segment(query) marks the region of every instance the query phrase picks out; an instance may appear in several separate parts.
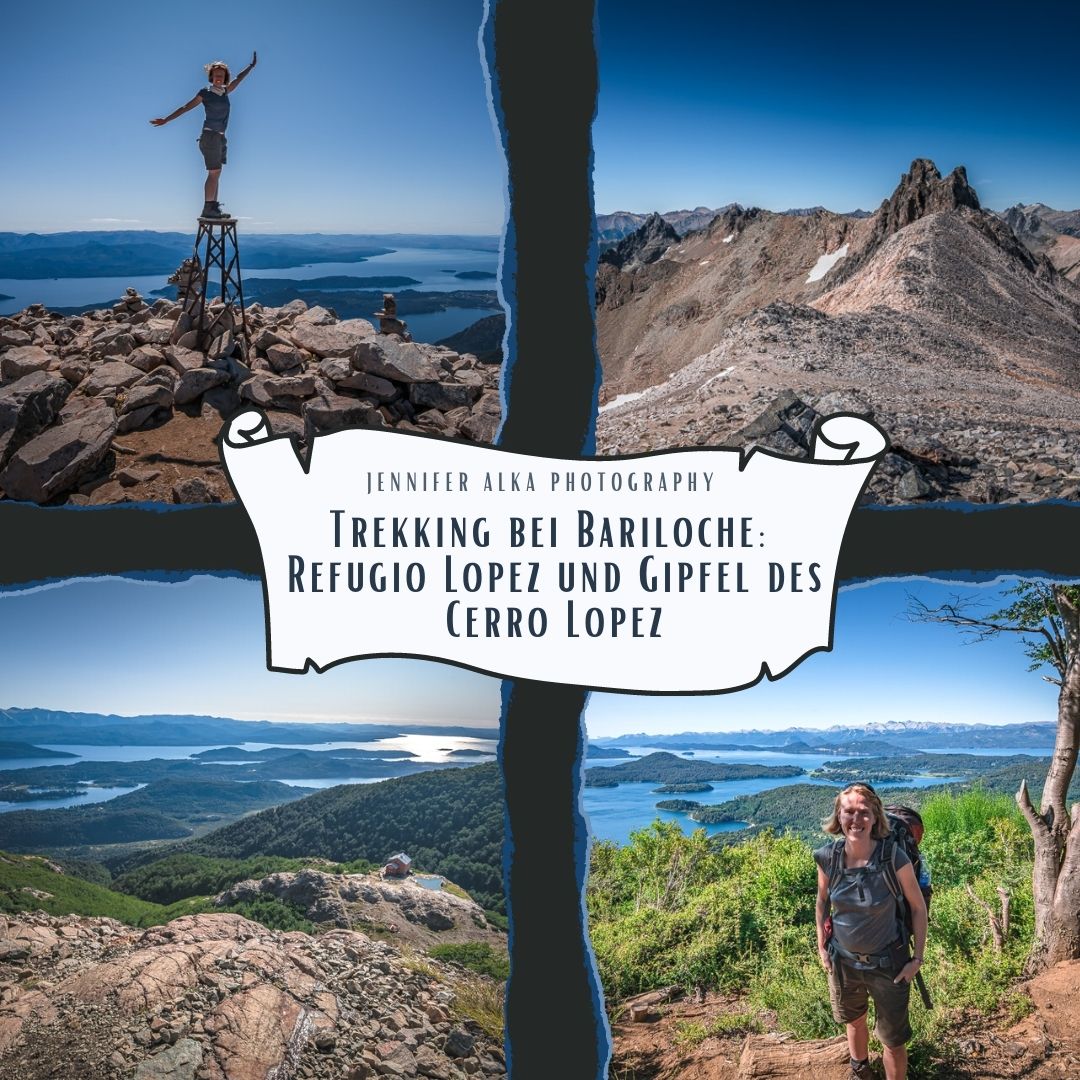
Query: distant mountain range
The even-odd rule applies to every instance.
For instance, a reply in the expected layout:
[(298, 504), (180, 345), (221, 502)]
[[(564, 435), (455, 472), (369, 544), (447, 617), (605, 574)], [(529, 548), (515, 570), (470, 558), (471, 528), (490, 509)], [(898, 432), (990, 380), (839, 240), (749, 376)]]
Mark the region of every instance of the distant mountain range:
[(805, 456), (816, 416), (846, 410), (873, 416), (893, 439), (893, 451), (874, 475), (869, 501), (906, 502), (943, 498), (987, 502), (1080, 498), (1080, 288), (1076, 283), (1079, 212), (1022, 206), (1000, 214), (983, 209), (961, 166), (943, 178), (931, 161), (918, 159), (873, 215), (839, 214), (820, 209), (782, 213), (728, 207), (703, 228), (682, 235), (658, 214), (602, 255), (596, 281), (598, 336), (604, 379), (597, 451), (610, 454), (692, 445), (765, 446), (793, 456)]
[(884, 741), (891, 748), (959, 749), (1030, 746), (1033, 753), (1054, 747), (1056, 723), (1048, 722), (995, 725), (925, 721), (869, 722), (859, 727), (836, 725), (826, 729), (791, 727), (780, 730), (747, 729), (729, 732), (687, 732), (663, 735), (636, 733), (590, 740), (590, 747), (621, 747), (632, 746), (673, 749), (733, 749), (749, 744), (759, 747), (790, 752), (842, 752), (882, 754)]
[[(653, 214), (619, 210), (609, 214), (598, 214), (596, 218), (599, 239), (602, 250), (638, 230)], [(679, 237), (705, 228), (718, 216), (731, 211), (739, 211), (743, 209), (738, 203), (731, 203), (716, 209), (700, 206), (692, 210), (676, 210), (657, 213), (661, 218), (673, 227)], [(812, 208), (793, 208), (778, 212), (785, 216), (809, 216), (825, 209), (819, 206)], [(870, 216), (872, 212), (863, 210), (854, 210), (842, 216), (861, 218)]]
[(32, 708), (0, 708), (0, 737), (10, 742), (120, 746), (183, 746), (253, 742), (285, 744), (312, 744), (341, 741), (370, 741), (402, 734), (430, 734), (451, 737), (495, 738), (497, 734), (492, 728), (414, 724), (339, 723), (335, 724), (244, 721), (220, 717), (163, 714), (159, 715), (123, 716)]

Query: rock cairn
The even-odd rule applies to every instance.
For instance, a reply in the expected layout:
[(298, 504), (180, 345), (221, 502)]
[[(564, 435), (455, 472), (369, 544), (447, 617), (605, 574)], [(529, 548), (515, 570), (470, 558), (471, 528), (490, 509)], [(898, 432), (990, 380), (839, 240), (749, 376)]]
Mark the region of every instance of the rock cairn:
[[(39, 304), (0, 320), (0, 493), (9, 498), (42, 504), (119, 502), (151, 498), (177, 502), (217, 501), (230, 496), (211, 444), (224, 419), (249, 402), (265, 410), (272, 431), (308, 444), (313, 436), (353, 426), (433, 433), (480, 443), (491, 442), (500, 418), (497, 369), (480, 364), (474, 355), (379, 334), (367, 319), (340, 320), (332, 310), (295, 300), (281, 308), (248, 307), (250, 341), (245, 341), (227, 326), (205, 353), (192, 348), (195, 338), (179, 303), (163, 299), (148, 303), (132, 288), (114, 307), (71, 317), (51, 312)], [(170, 491), (163, 492), (147, 478), (159, 465), (143, 468), (122, 436), (151, 431), (162, 439), (143, 438), (144, 460), (184, 459), (184, 453), (161, 453), (173, 425), (201, 421), (205, 424), (202, 460), (176, 475)]]
[(232, 913), (188, 916), (143, 932), (106, 918), (54, 917), (36, 913), (0, 919), (0, 1080), (40, 1080), (55, 1076), (62, 1061), (65, 1075), (85, 1080), (281, 1080), (369, 1080), (376, 1077), (492, 1080), (506, 1076), (502, 1046), (465, 1014), (464, 996), (479, 978), (433, 961), (409, 961), (392, 946), (353, 931), (335, 930), (320, 936), (274, 932)]
[(383, 298), (383, 309), (372, 314), (379, 319), (379, 334), (392, 335), (404, 341), (413, 340), (407, 329), (407, 325), (397, 317), (397, 306), (396, 299), (393, 293), (384, 293)]

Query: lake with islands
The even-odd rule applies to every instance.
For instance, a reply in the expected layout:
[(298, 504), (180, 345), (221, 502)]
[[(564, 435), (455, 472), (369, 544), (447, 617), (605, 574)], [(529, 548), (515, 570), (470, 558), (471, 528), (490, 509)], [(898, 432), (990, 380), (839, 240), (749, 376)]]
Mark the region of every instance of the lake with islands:
[[(417, 283), (403, 287), (395, 285), (383, 290), (376, 281), (357, 286), (365, 291), (394, 291), (399, 297), (406, 289), (419, 292), (496, 291), (498, 252), (463, 248), (399, 248), (382, 255), (369, 256), (361, 261), (328, 261), (287, 267), (243, 269), (244, 279), (284, 279), (303, 280), (345, 276), (365, 279), (408, 278)], [(27, 279), (0, 279), (0, 293), (12, 298), (0, 302), (0, 316), (17, 312), (32, 303), (42, 303), (49, 309), (110, 305), (122, 295), (127, 287), (133, 287), (145, 298), (152, 301), (154, 291), (167, 287), (167, 274), (125, 276)], [(443, 310), (403, 315), (415, 340), (423, 342), (435, 342), (463, 330), (485, 316), (501, 311), (496, 302), (486, 307), (451, 306)], [(241, 238), (241, 263), (243, 267), (243, 242)], [(253, 301), (246, 289), (246, 302)]]
[[(471, 765), (494, 760), (497, 740), (443, 735), (404, 734), (374, 741), (347, 741), (303, 744), (259, 743), (207, 744), (194, 746), (38, 744), (42, 749), (63, 751), (76, 756), (59, 759), (53, 757), (8, 759), (0, 761), (0, 770), (7, 772), (43, 766), (56, 771), (54, 780), (50, 777), (50, 786), (82, 786), (86, 794), (26, 801), (0, 801), (0, 812), (55, 809), (108, 801), (146, 785), (134, 782), (129, 786), (93, 786), (84, 782), (64, 783), (62, 766), (85, 762), (136, 762), (160, 759), (176, 761), (194, 758), (198, 755), (228, 747), (251, 753), (282, 747), (288, 751), (360, 750), (386, 753), (386, 760), (429, 766), (442, 764)], [(381, 776), (314, 776), (273, 777), (290, 786), (309, 788), (325, 788), (348, 783), (373, 783), (385, 778)], [(215, 757), (206, 761), (207, 766), (225, 764), (227, 759)]]
[[(656, 802), (679, 798), (692, 800), (703, 806), (718, 805), (740, 795), (750, 795), (785, 785), (808, 783), (837, 789), (840, 785), (830, 780), (817, 780), (804, 775), (793, 777), (760, 777), (744, 779), (708, 781), (713, 790), (682, 795), (655, 793), (660, 781), (620, 781), (616, 787), (582, 786), (582, 803), (593, 839), (627, 843), (631, 832), (648, 826), (654, 820), (677, 822), (685, 832), (703, 827), (709, 835), (738, 831), (746, 826), (745, 821), (701, 825), (692, 820), (687, 812), (656, 810)], [(731, 764), (753, 764), (804, 768), (808, 774), (828, 761), (842, 760), (847, 756), (834, 753), (792, 753), (717, 749), (719, 750), (672, 751), (676, 756), (694, 761)], [(962, 753), (982, 756), (1009, 755), (1050, 756), (1050, 748), (977, 748), (956, 747), (942, 753)], [(874, 786), (883, 792), (891, 788), (925, 787), (961, 780), (961, 776), (915, 776), (911, 780), (875, 782)], [(619, 766), (629, 760), (620, 756), (608, 759), (600, 756), (600, 747), (595, 747), (584, 768)], [(632, 746), (623, 748), (636, 758), (657, 752), (658, 747)]]

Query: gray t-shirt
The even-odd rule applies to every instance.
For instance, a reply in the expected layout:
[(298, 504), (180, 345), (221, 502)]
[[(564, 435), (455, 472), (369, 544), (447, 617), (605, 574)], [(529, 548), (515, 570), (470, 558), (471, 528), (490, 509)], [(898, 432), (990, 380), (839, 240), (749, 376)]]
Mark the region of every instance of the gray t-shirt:
[(204, 128), (214, 131), (224, 133), (227, 127), (230, 110), (229, 93), (218, 94), (208, 87), (203, 87), (198, 93), (205, 110)]
[[(842, 870), (830, 892), (833, 932), (837, 945), (849, 952), (883, 955), (904, 933), (896, 900), (889, 888), (881, 863), (883, 840), (878, 840), (867, 866), (849, 869), (841, 862)], [(815, 861), (828, 874), (830, 870), (833, 848), (831, 844), (814, 851)], [(902, 849), (894, 845), (893, 865), (899, 871), (911, 861)]]

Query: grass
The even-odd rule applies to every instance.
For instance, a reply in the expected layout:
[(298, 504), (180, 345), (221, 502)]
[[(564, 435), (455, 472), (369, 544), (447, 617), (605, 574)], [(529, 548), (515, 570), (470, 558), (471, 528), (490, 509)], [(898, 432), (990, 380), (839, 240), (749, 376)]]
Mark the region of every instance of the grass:
[(764, 1025), (757, 1016), (748, 1011), (722, 1012), (707, 1022), (685, 1021), (675, 1024), (674, 1041), (679, 1048), (685, 1051), (694, 1049), (708, 1038), (764, 1032)]
[(485, 1033), (498, 1042), (502, 1043), (504, 1027), (504, 985), (480, 976), (467, 976), (454, 983), (454, 1000), (451, 1007), (454, 1014), (458, 1019), (469, 1019), (478, 1024)]
[(509, 976), (509, 957), (505, 950), (496, 950), (487, 942), (469, 942), (438, 945), (431, 947), (428, 951), (430, 956), (438, 960), (455, 963), (476, 973), (498, 980), (505, 981)]

